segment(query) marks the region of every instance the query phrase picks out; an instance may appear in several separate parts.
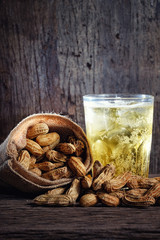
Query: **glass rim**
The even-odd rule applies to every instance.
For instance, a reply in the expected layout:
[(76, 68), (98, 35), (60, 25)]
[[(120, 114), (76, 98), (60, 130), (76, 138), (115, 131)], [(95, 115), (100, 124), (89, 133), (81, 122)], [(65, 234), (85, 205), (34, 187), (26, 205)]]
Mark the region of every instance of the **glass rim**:
[(130, 100), (128, 101), (132, 100), (147, 101), (152, 101), (154, 100), (154, 96), (153, 95), (143, 94), (87, 94), (89, 95), (84, 95), (83, 97), (83, 101), (97, 101), (101, 100), (99, 101), (106, 100), (116, 100), (114, 101), (123, 100)]

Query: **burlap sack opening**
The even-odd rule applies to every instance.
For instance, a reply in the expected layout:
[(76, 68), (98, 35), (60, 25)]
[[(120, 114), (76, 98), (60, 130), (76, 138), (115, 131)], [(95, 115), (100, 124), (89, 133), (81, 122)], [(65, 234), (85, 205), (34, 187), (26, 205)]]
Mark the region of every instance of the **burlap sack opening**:
[(4, 142), (0, 146), (0, 184), (3, 186), (7, 186), (8, 184), (24, 192), (28, 192), (33, 193), (40, 192), (61, 186), (65, 185), (71, 182), (73, 180), (70, 178), (63, 178), (59, 180), (50, 181), (43, 178), (37, 176), (31, 172), (26, 170), (17, 160), (18, 152), (25, 147), (26, 143), (26, 136), (28, 128), (40, 122), (45, 122), (49, 126), (50, 132), (55, 131), (59, 133), (61, 138), (61, 142), (65, 142), (69, 135), (74, 135), (79, 139), (80, 139), (85, 143), (86, 149), (85, 155), (83, 156), (84, 162), (87, 172), (89, 172), (91, 168), (92, 164), (92, 158), (90, 152), (90, 148), (84, 131), (80, 128), (81, 127), (69, 119), (63, 116), (55, 114), (51, 114), (45, 113), (47, 114), (36, 114), (29, 116), (21, 121), (10, 133)]

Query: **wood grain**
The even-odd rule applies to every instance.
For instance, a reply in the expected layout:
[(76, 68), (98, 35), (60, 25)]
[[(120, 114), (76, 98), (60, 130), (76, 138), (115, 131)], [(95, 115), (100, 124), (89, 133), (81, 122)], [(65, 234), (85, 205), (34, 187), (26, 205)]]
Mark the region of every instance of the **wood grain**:
[(160, 126), (159, 122), (160, 116), (160, 72), (159, 68), (160, 56), (160, 4), (159, 0), (138, 0), (134, 1), (130, 0), (87, 0), (89, 1), (81, 0), (33, 0), (0, 0), (0, 36), (1, 40), (0, 49), (0, 125), (1, 127), (0, 133), (0, 141), (2, 142), (14, 126), (22, 119), (26, 116), (32, 113), (54, 111), (62, 114), (67, 115), (79, 124), (84, 128), (84, 117), (82, 100), (82, 96), (89, 93), (145, 93), (155, 95), (155, 107), (153, 137), (153, 144), (150, 169), (150, 173), (160, 173), (160, 163), (159, 159), (160, 153)]
[(0, 195), (0, 220), (1, 224), (0, 229), (0, 239), (21, 239), (25, 240), (30, 239), (36, 240), (43, 239), (47, 240), (52, 239), (87, 239), (91, 240), (96, 239), (104, 239), (108, 240), (113, 239), (160, 239), (160, 227), (159, 220), (160, 208), (158, 207), (139, 208), (117, 207), (107, 207), (101, 206), (85, 208), (81, 207), (53, 207), (33, 206), (31, 203), (32, 198), (21, 194), (11, 194), (2, 192)]

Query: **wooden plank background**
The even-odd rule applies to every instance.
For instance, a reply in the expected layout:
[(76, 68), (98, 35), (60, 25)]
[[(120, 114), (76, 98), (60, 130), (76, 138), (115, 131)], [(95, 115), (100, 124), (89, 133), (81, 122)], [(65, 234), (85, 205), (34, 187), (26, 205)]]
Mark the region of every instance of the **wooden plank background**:
[(84, 128), (84, 116), (82, 100), (82, 96), (89, 93), (143, 93), (155, 95), (155, 104), (153, 138), (153, 143), (150, 169), (150, 173), (160, 173), (160, 126), (159, 122), (160, 116), (160, 0), (64, 0), (0, 0), (0, 116), (0, 141), (2, 142), (9, 132), (18, 122), (29, 114), (41, 112), (54, 112), (63, 114), (68, 116), (79, 124)]

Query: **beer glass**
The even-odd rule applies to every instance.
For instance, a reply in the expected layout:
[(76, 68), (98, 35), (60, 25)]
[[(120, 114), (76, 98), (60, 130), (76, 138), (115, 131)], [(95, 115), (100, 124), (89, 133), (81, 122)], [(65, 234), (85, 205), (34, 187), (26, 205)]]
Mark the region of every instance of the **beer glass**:
[(151, 147), (153, 118), (153, 111), (154, 97), (150, 95), (120, 94), (92, 94), (83, 96), (83, 100), (85, 117), (86, 132), (91, 148), (91, 153), (94, 161), (99, 160), (104, 165), (112, 162), (116, 168), (116, 175), (129, 171), (135, 174), (147, 177), (149, 172), (149, 167)]

